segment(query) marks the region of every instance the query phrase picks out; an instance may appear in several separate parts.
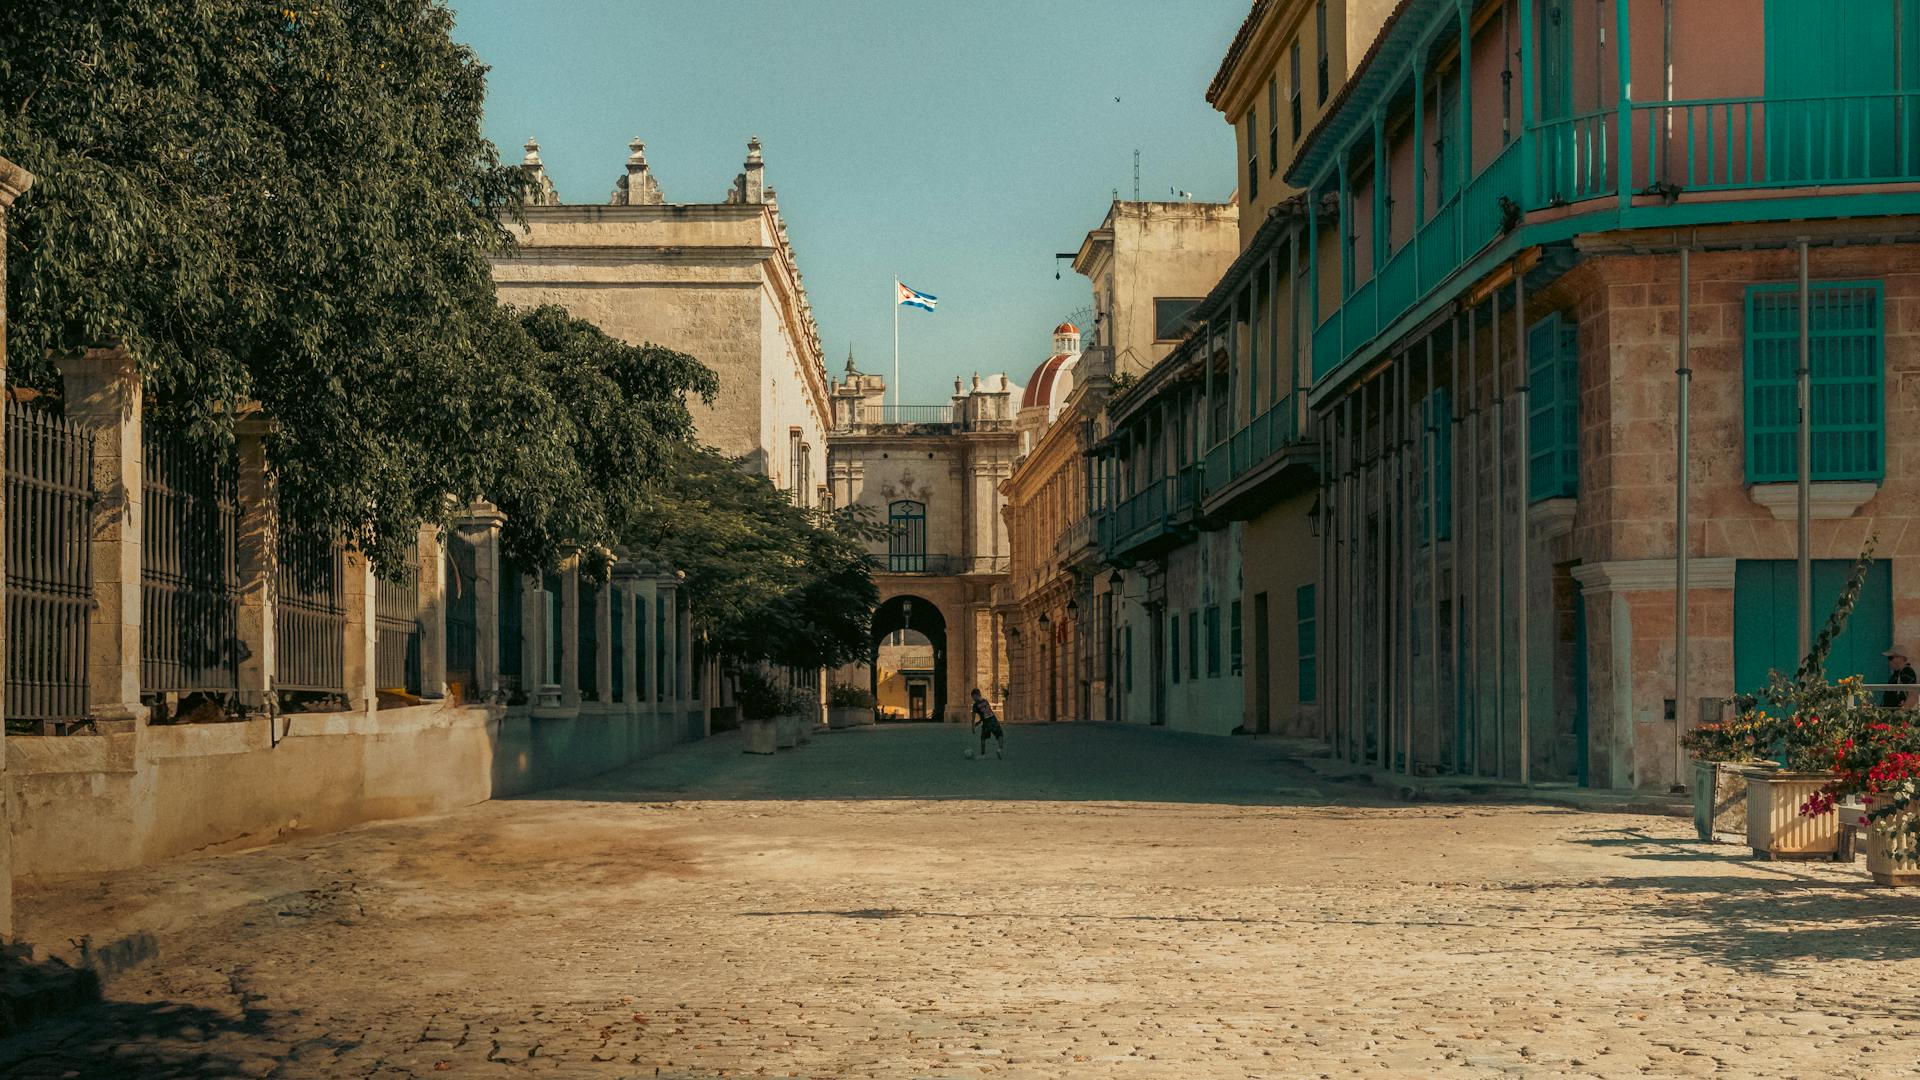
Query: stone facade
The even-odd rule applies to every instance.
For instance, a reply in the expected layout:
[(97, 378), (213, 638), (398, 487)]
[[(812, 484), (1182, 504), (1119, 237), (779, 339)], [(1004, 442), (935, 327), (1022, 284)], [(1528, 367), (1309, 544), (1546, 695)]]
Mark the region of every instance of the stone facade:
[[(1010, 547), (1002, 512), (1001, 484), (1010, 473), (1018, 444), (1013, 405), (1022, 391), (1003, 374), (955, 381), (953, 398), (943, 406), (887, 407), (885, 378), (859, 372), (849, 356), (845, 377), (831, 386), (832, 426), (827, 438), (829, 496), (836, 507), (860, 506), (889, 526), (889, 537), (872, 545), (881, 605), (875, 620), (875, 647), (899, 630), (927, 634), (932, 685), (927, 710), (932, 719), (965, 722), (970, 691), (977, 686), (1001, 709), (1007, 684), (1005, 644), (991, 608), (993, 590), (1007, 579)], [(874, 688), (884, 708), (907, 709), (905, 681), (868, 665), (849, 665), (833, 675), (836, 682)]]
[[(752, 141), (743, 171), (722, 202), (695, 204), (666, 203), (646, 161), (643, 144), (636, 139), (610, 204), (562, 204), (555, 195), (526, 208), (515, 253), (494, 263), (501, 301), (518, 305), (557, 304), (623, 341), (664, 345), (692, 355), (717, 372), (722, 388), (713, 406), (691, 402), (699, 438), (767, 476), (804, 506), (816, 503), (825, 484), (827, 382), (819, 336), (775, 192), (766, 182), (759, 141)], [(552, 191), (535, 146), (529, 142), (527, 164), (537, 190)]]

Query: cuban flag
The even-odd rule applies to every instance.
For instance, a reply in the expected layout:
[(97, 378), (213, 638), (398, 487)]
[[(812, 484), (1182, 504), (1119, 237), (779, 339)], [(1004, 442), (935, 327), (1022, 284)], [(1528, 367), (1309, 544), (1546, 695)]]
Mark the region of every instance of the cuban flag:
[(931, 312), (935, 310), (938, 301), (935, 296), (918, 291), (896, 280), (897, 300), (898, 305), (914, 307)]

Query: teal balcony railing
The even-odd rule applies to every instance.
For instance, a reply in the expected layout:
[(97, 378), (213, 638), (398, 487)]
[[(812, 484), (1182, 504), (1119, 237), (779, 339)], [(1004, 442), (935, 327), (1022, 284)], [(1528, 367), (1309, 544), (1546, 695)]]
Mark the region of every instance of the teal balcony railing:
[(1537, 201), (1544, 205), (1576, 202), (1615, 193), (1618, 179), (1614, 166), (1613, 149), (1617, 143), (1618, 110), (1611, 109), (1539, 124), (1534, 129)]
[(1689, 191), (1703, 191), (1841, 184), (1914, 182), (1920, 177), (1920, 90), (1869, 94), (1790, 98), (1728, 98), (1635, 104), (1632, 109), (1636, 145), (1645, 148), (1641, 164), (1647, 185), (1659, 180)]

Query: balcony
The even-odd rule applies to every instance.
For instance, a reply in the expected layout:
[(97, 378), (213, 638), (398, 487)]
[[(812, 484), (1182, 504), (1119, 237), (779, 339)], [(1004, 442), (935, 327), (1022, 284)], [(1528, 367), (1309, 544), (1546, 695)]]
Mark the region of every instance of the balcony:
[(1009, 569), (1009, 556), (969, 556), (926, 554), (882, 554), (874, 556), (879, 565), (874, 572), (881, 574), (922, 576), (957, 576), (969, 574), (1005, 574)]
[(941, 434), (984, 431), (1012, 431), (1013, 420), (968, 416), (965, 408), (952, 404), (930, 405), (886, 405), (859, 402), (846, 406), (836, 404), (835, 434)]

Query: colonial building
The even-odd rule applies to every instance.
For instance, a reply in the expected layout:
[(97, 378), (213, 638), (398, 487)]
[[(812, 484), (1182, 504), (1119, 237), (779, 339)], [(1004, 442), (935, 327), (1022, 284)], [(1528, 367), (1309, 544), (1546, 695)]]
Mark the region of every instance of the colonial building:
[(993, 590), (1006, 580), (1010, 561), (1008, 536), (1001, 514), (1001, 484), (1010, 473), (1019, 446), (1012, 403), (1021, 392), (1003, 373), (956, 383), (951, 400), (943, 405), (886, 405), (885, 379), (857, 371), (850, 355), (844, 379), (831, 385), (832, 425), (827, 438), (830, 494), (835, 506), (864, 506), (888, 526), (887, 537), (872, 547), (881, 602), (874, 618), (875, 664), (851, 666), (834, 674), (836, 682), (870, 686), (884, 714), (964, 722), (971, 689), (978, 688), (1000, 707), (1007, 681), (1005, 651), (991, 605)]
[(744, 169), (722, 201), (708, 203), (667, 203), (637, 138), (609, 204), (561, 204), (546, 174), (535, 142), (527, 142), (524, 163), (537, 203), (526, 208), (515, 253), (494, 263), (501, 301), (519, 305), (555, 303), (629, 343), (653, 342), (688, 353), (719, 373), (720, 393), (712, 406), (691, 402), (700, 441), (741, 459), (805, 505), (813, 505), (824, 485), (827, 380), (819, 338), (774, 188), (766, 184), (760, 144), (751, 139)]
[(1187, 317), (1233, 256), (1239, 212), (1232, 204), (1114, 201), (1100, 227), (1088, 233), (1074, 259), (1074, 270), (1088, 278), (1095, 298), (1091, 345), (1081, 354), (1078, 327), (1057, 327), (1053, 352), (1031, 376), (1023, 423), (1033, 425), (1029, 451), (1007, 487), (1010, 523), (1015, 535), (1016, 571), (1004, 601), (1017, 686), (1015, 704), (1022, 717), (1053, 719), (1149, 719), (1166, 714), (1127, 704), (1128, 687), (1147, 685), (1133, 670), (1132, 641), (1146, 642), (1148, 578), (1109, 580), (1096, 520), (1111, 490), (1112, 475), (1092, 452), (1109, 434), (1107, 400), (1114, 387), (1132, 385), (1147, 377), (1185, 334)]
[(1878, 675), (1886, 643), (1920, 634), (1920, 469), (1913, 383), (1920, 375), (1913, 214), (1920, 211), (1915, 127), (1901, 120), (1907, 73), (1920, 59), (1896, 5), (1729, 0), (1709, 5), (1412, 0), (1399, 4), (1333, 107), (1302, 138), (1284, 179), (1305, 191), (1312, 424), (1325, 435), (1318, 677), (1333, 736), (1346, 754), (1384, 766), (1654, 790), (1685, 782), (1677, 736), (1777, 667), (1792, 669), (1832, 602), (1848, 561), (1876, 537), (1879, 557), (1828, 673)]

